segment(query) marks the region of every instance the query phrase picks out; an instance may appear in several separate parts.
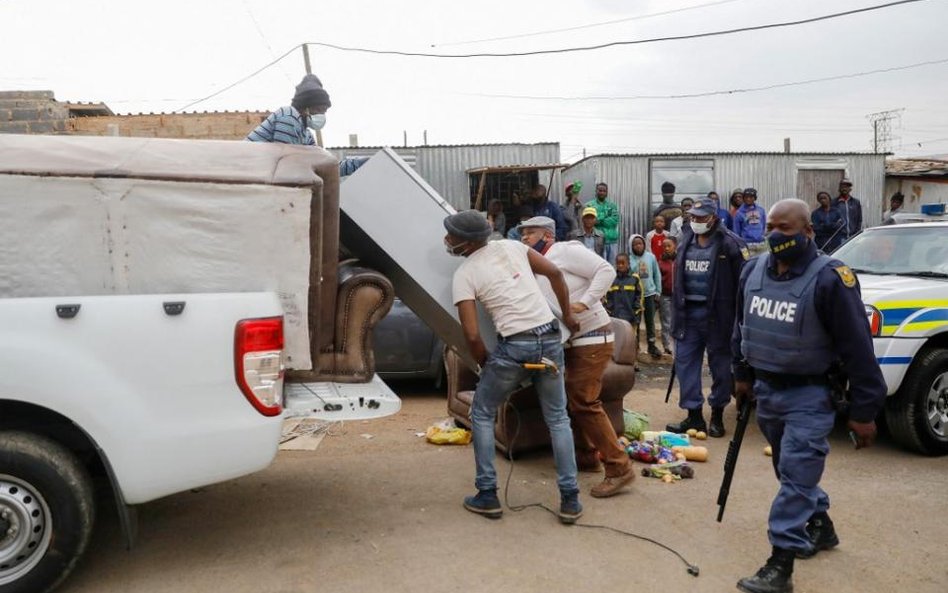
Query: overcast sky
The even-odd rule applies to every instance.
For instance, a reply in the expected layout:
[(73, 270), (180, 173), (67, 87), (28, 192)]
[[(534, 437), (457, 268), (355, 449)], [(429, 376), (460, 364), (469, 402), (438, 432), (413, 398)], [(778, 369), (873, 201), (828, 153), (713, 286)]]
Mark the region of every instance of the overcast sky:
[[(526, 57), (447, 59), (374, 55), (311, 46), (314, 72), (322, 79), (334, 102), (324, 133), (327, 145), (346, 145), (350, 133), (358, 134), (360, 145), (400, 145), (406, 130), (409, 144), (421, 144), (424, 129), (431, 144), (560, 141), (564, 161), (575, 161), (585, 153), (723, 150), (782, 150), (784, 137), (791, 137), (793, 151), (862, 151), (871, 149), (870, 113), (904, 107), (900, 123), (894, 121), (895, 153), (910, 156), (948, 153), (948, 0), (928, 0), (815, 23), (700, 39), (615, 47), (601, 50)], [(116, 113), (171, 112), (243, 78), (303, 42), (321, 42), (355, 47), (437, 53), (504, 53), (584, 46), (618, 41), (682, 35), (797, 20), (887, 3), (883, 0), (485, 0), (324, 1), (320, 0), (76, 1), (0, 0), (0, 90), (52, 89), (59, 100), (107, 103)], [(288, 103), (305, 69), (299, 49), (274, 66), (190, 110), (272, 110)], [(851, 74), (938, 60), (946, 62), (904, 70), (748, 93), (681, 99), (561, 99), (685, 94), (756, 87)]]

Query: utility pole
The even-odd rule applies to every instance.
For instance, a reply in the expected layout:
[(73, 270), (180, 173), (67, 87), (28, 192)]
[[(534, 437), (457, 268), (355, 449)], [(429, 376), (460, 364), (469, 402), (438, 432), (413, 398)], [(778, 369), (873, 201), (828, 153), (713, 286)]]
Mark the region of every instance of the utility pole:
[(905, 108), (900, 108), (868, 114), (867, 117), (870, 121), (873, 127), (873, 138), (872, 145), (873, 153), (891, 153), (894, 146), (894, 141), (900, 138), (892, 134), (892, 121), (897, 121), (897, 128), (901, 128), (901, 115)]
[[(304, 43), (302, 46), (302, 50), (304, 59), (304, 63), (306, 74), (312, 74), (312, 71), (310, 57), (308, 49), (308, 45)], [(316, 130), (316, 141), (318, 146), (322, 147), (324, 146), (323, 141), (321, 130)]]

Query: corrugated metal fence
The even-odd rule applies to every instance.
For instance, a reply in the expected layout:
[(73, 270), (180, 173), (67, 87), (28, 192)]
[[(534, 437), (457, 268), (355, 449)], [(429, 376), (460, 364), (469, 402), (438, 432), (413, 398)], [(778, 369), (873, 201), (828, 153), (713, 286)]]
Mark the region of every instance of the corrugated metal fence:
[[(436, 146), (391, 147), (400, 156), (447, 201), (458, 210), (470, 208), (470, 181), (466, 171), (473, 168), (491, 166), (541, 164), (559, 163), (560, 149), (558, 142), (530, 144), (458, 145)], [(329, 150), (339, 158), (371, 156), (381, 149), (377, 147), (354, 148), (330, 148)], [(553, 186), (550, 199), (559, 199), (563, 189)], [(541, 175), (541, 183), (546, 184), (548, 175)]]
[[(862, 202), (865, 224), (871, 226), (879, 224), (884, 207), (884, 154), (800, 154), (788, 153), (735, 154), (600, 155), (587, 158), (562, 172), (564, 184), (580, 180), (584, 186), (582, 198), (588, 200), (594, 197), (595, 183), (601, 181), (609, 184), (609, 198), (617, 203), (621, 215), (620, 230), (621, 250), (627, 250), (627, 240), (633, 232), (643, 233), (651, 229), (650, 182), (650, 161), (675, 159), (713, 160), (714, 187), (725, 203), (732, 189), (738, 187), (755, 187), (759, 193), (758, 203), (766, 209), (782, 198), (797, 197), (797, 186), (800, 170), (837, 170), (851, 179), (854, 185), (853, 194)], [(835, 197), (836, 187), (824, 188)], [(816, 196), (798, 196), (812, 201)]]

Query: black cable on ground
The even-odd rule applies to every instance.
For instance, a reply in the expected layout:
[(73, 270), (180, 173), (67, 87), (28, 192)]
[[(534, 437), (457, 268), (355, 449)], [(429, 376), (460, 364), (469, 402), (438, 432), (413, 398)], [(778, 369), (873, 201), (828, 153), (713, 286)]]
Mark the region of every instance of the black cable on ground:
[[(504, 407), (508, 407), (513, 411), (516, 418), (516, 428), (508, 446), (506, 457), (509, 464), (509, 471), (505, 482), (503, 495), (504, 499), (504, 504), (511, 512), (519, 512), (529, 508), (538, 508), (546, 511), (558, 518), (558, 513), (544, 504), (537, 502), (520, 505), (510, 505), (509, 500), (509, 488), (514, 468), (513, 452), (515, 443), (520, 431), (520, 418), (519, 411), (510, 401), (513, 393), (504, 401)], [(698, 566), (688, 561), (680, 552), (668, 545), (649, 537), (632, 532), (605, 525), (591, 524), (576, 522), (574, 526), (591, 529), (601, 529), (647, 542), (657, 546), (673, 554), (685, 564), (687, 573), (695, 577), (699, 576), (700, 570)]]

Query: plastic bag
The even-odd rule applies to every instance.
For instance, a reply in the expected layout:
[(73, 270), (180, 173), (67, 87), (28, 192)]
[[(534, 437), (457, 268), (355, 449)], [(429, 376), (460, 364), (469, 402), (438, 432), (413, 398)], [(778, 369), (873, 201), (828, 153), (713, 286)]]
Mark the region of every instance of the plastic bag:
[(624, 435), (631, 440), (640, 440), (643, 432), (649, 429), (649, 417), (645, 414), (625, 409), (623, 411)]
[(454, 426), (451, 420), (445, 420), (428, 427), (426, 431), (426, 439), (429, 443), (441, 445), (466, 445), (470, 443), (472, 439), (472, 433), (468, 430)]

